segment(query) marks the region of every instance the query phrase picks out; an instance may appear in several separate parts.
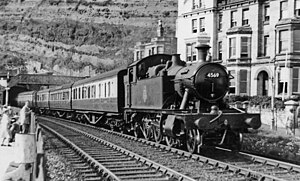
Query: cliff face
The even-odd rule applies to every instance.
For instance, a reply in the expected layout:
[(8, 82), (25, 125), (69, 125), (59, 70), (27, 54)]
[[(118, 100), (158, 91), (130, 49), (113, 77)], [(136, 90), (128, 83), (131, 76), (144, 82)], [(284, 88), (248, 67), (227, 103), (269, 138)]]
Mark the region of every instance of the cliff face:
[[(177, 1), (169, 0), (63, 0), (2, 0), (0, 7), (0, 57), (7, 65), (7, 62), (17, 61), (19, 65), (27, 65), (27, 71), (33, 70), (36, 72), (43, 70), (52, 70), (57, 73), (64, 73), (70, 75), (79, 75), (83, 76), (108, 70), (116, 67), (125, 66), (133, 60), (133, 48), (136, 42), (141, 41), (147, 41), (156, 34), (157, 22), (160, 18), (162, 20), (166, 33), (171, 35), (175, 33), (175, 22), (177, 14)], [(38, 67), (30, 68), (30, 62), (34, 62), (35, 66), (39, 62)]]

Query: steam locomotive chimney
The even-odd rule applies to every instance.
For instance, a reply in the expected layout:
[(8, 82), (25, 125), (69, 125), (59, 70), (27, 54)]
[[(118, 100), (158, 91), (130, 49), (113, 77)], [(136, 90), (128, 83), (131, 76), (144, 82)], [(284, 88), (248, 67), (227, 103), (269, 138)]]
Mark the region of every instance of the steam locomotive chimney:
[(208, 51), (211, 47), (209, 45), (205, 44), (200, 44), (195, 47), (198, 51), (198, 61), (201, 62), (205, 62), (206, 60), (206, 56), (207, 58)]
[(172, 60), (172, 66), (182, 66), (182, 61), (180, 59), (180, 54), (173, 54), (172, 57), (171, 62)]

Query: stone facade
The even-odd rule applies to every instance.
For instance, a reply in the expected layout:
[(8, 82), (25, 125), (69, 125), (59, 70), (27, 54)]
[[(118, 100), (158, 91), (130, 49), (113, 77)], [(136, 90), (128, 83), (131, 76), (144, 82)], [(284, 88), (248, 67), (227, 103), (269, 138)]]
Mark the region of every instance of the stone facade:
[(300, 2), (295, 0), (258, 0), (187, 0), (178, 2), (178, 10), (177, 29), (176, 36), (178, 40), (177, 53), (181, 54), (181, 59), (189, 61), (195, 61), (199, 58), (194, 47), (198, 44), (203, 43), (208, 44), (212, 47), (210, 50), (211, 60), (219, 62), (226, 66), (228, 70), (234, 77), (231, 81), (230, 94), (237, 95), (251, 95), (249, 96), (262, 95), (271, 96), (275, 90), (274, 94), (278, 97), (285, 97), (300, 94), (300, 6)]
[(148, 56), (155, 54), (174, 54), (176, 53), (177, 41), (175, 37), (171, 35), (168, 36), (164, 34), (164, 29), (162, 25), (162, 21), (160, 20), (158, 21), (157, 32), (157, 36), (153, 38), (152, 38), (150, 42), (137, 42), (134, 48), (134, 61), (136, 61)]

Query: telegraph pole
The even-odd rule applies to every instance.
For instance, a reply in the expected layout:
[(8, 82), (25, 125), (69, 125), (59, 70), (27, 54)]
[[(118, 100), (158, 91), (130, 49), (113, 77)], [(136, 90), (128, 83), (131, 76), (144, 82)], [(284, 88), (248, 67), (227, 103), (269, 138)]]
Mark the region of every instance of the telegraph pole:
[(9, 70), (7, 73), (6, 87), (5, 88), (6, 92), (5, 101), (5, 105), (8, 106), (9, 92), (10, 89), (8, 85), (9, 77)]
[(271, 129), (274, 130), (278, 127), (275, 124), (275, 99), (276, 87), (276, 83), (277, 75), (276, 77), (277, 71), (276, 61), (275, 56), (272, 61), (274, 67), (273, 68), (273, 74), (271, 78), (272, 84), (272, 88), (271, 105), (272, 118)]

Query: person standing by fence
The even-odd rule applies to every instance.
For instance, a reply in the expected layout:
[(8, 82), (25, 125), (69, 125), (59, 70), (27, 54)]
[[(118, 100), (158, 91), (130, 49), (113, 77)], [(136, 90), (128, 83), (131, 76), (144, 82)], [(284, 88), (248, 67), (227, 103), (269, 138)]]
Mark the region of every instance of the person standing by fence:
[[(11, 124), (11, 120), (9, 115), (9, 111), (11, 111), (6, 107), (3, 108), (3, 113), (0, 126), (0, 138), (2, 139), (1, 146), (12, 146), (10, 145), (9, 144), (9, 140), (11, 137), (10, 129), (9, 129)], [(7, 144), (7, 145), (4, 144), (6, 140)]]
[(21, 127), (21, 133), (25, 133), (25, 134), (29, 132), (30, 120), (31, 111), (29, 107), (28, 108), (29, 102), (30, 101), (26, 101), (25, 104), (20, 111), (19, 115), (20, 117), (19, 116), (19, 120)]
[(295, 116), (294, 114), (295, 110), (293, 108), (289, 108), (288, 111), (286, 119), (286, 131), (287, 135), (294, 135), (293, 131), (292, 130), (294, 127)]

